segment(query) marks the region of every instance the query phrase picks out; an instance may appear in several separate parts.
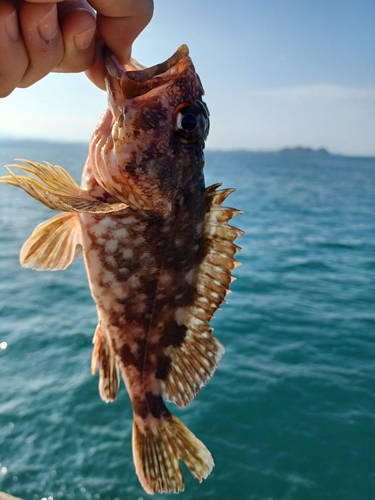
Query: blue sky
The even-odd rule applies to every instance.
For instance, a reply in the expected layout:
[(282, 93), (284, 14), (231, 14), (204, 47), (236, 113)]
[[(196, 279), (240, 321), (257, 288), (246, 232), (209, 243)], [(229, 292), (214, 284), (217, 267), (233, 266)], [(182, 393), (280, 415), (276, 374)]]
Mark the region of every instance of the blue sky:
[[(193, 60), (206, 91), (206, 100), (211, 113), (211, 128), (207, 147), (213, 149), (275, 150), (285, 146), (327, 147), (332, 152), (354, 155), (375, 155), (375, 0), (155, 0), (155, 17), (134, 44), (133, 56), (145, 65), (152, 65), (169, 57), (181, 43), (187, 43)], [(87, 141), (106, 103), (105, 93), (95, 88), (83, 75), (52, 74), (29, 89), (16, 90), (11, 96), (0, 100), (0, 133), (15, 136)]]

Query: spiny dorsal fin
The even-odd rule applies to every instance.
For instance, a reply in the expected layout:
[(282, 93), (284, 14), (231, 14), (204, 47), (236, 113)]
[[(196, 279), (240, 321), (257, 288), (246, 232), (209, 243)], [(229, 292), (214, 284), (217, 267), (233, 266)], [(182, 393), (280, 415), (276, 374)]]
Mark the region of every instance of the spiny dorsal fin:
[(137, 475), (143, 487), (148, 494), (152, 494), (156, 492), (167, 493), (177, 493), (184, 490), (184, 479), (179, 464), (179, 459), (183, 460), (195, 478), (200, 482), (208, 477), (214, 465), (212, 457), (209, 451), (201, 441), (176, 417), (168, 412), (167, 416), (156, 419), (146, 423), (134, 415), (133, 432), (133, 456)]
[(216, 184), (206, 189), (206, 213), (204, 225), (204, 236), (207, 248), (207, 254), (197, 270), (195, 301), (186, 313), (183, 323), (188, 329), (182, 345), (173, 349), (171, 353), (171, 367), (167, 378), (163, 385), (163, 391), (168, 400), (175, 402), (178, 406), (183, 407), (190, 403), (197, 395), (201, 387), (207, 384), (214, 372), (224, 352), (224, 348), (218, 339), (213, 336), (209, 322), (229, 291), (229, 285), (234, 279), (230, 272), (240, 264), (234, 259), (234, 254), (241, 249), (233, 243), (235, 238), (244, 234), (241, 230), (228, 225), (229, 220), (243, 212), (230, 208), (222, 207), (223, 200), (235, 189), (216, 190), (221, 184)]
[(65, 269), (70, 265), (74, 258), (80, 256), (81, 252), (81, 230), (78, 215), (74, 214), (60, 214), (51, 218), (37, 226), (30, 237), (26, 241), (22, 247), (20, 254), (20, 262), (23, 267), (30, 268), (41, 271), (50, 270), (61, 270)]
[[(11, 175), (0, 177), (0, 183), (8, 184), (21, 188), (35, 199), (51, 209), (69, 212), (110, 213), (125, 209), (129, 206), (124, 203), (105, 203), (94, 199), (88, 192), (81, 189), (75, 181), (65, 169), (58, 165), (53, 165), (47, 162), (44, 164), (33, 162), (28, 160), (18, 159), (27, 165), (12, 164), (5, 167)], [(10, 168), (16, 168), (27, 175), (15, 174)]]
[(99, 367), (99, 391), (101, 399), (106, 403), (115, 401), (119, 386), (119, 370), (112, 347), (108, 342), (103, 332), (100, 321), (95, 332), (93, 340), (94, 346), (92, 355), (91, 372), (94, 375)]

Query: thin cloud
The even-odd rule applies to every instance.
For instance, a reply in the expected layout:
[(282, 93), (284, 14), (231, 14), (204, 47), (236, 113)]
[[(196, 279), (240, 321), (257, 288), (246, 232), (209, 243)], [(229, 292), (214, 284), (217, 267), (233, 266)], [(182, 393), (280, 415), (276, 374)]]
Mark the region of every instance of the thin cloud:
[(281, 98), (287, 100), (325, 99), (346, 100), (360, 100), (375, 101), (375, 88), (353, 88), (330, 84), (314, 84), (316, 85), (293, 86), (274, 89), (265, 89), (251, 90), (250, 94), (254, 96), (262, 97)]

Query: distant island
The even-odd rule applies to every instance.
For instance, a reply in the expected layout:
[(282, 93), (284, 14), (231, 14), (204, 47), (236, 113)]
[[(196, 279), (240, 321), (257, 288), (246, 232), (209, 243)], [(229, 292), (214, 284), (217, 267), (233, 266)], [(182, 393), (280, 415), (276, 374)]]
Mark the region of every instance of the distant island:
[(309, 155), (320, 156), (330, 156), (330, 153), (324, 148), (317, 149), (313, 149), (308, 147), (294, 147), (292, 148), (288, 147), (282, 149), (277, 153), (280, 154), (284, 155), (303, 156)]

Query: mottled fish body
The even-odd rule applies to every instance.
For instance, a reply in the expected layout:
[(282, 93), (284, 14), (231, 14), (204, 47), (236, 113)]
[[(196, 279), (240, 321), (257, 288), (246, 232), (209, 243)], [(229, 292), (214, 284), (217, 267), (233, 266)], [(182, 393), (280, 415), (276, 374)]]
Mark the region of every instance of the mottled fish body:
[(203, 88), (188, 54), (187, 46), (183, 46), (165, 63), (146, 69), (123, 68), (111, 54), (107, 54), (107, 84), (109, 106), (93, 135), (88, 159), (83, 172), (81, 188), (62, 167), (25, 161), (25, 166), (13, 165), (23, 173), (11, 173), (0, 181), (22, 188), (48, 207), (65, 212), (38, 226), (21, 250), (21, 265), (41, 270), (65, 269), (79, 253), (84, 256), (91, 291), (97, 307), (99, 321), (94, 337), (92, 371), (99, 369), (99, 392), (105, 402), (115, 401), (121, 373), (131, 400), (134, 415), (133, 434), (133, 454), (137, 475), (147, 493), (183, 491), (184, 483), (178, 460), (182, 459), (199, 482), (208, 476), (214, 466), (210, 451), (167, 408), (165, 401), (172, 401), (181, 407), (188, 405), (212, 376), (224, 352), (223, 346), (212, 334), (209, 322), (228, 290), (232, 270), (237, 264), (233, 257), (238, 248), (232, 241), (243, 232), (227, 224), (240, 211), (222, 206), (223, 201), (233, 190), (218, 190), (219, 184), (205, 188), (203, 174), (203, 149), (208, 130), (208, 110), (202, 100)]

